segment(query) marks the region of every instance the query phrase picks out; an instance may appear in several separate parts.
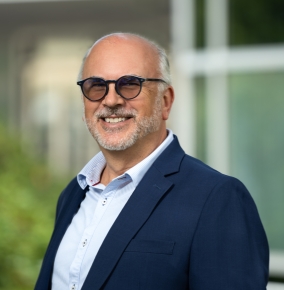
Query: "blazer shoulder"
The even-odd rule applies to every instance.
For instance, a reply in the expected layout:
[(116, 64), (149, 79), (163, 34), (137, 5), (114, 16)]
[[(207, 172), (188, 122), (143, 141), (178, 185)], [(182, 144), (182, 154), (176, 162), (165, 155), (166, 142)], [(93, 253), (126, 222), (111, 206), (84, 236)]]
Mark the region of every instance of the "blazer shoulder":
[(212, 179), (218, 182), (222, 180), (224, 181), (227, 180), (236, 179), (232, 177), (224, 174), (211, 167), (200, 160), (189, 155), (185, 154), (183, 159), (181, 163), (180, 171), (182, 172), (186, 172), (194, 177), (199, 176), (203, 179)]
[(184, 180), (190, 184), (191, 188), (198, 188), (200, 194), (203, 190), (209, 195), (216, 194), (220, 194), (220, 192), (224, 192), (233, 194), (235, 191), (242, 194), (238, 196), (250, 196), (250, 195), (246, 187), (240, 180), (236, 178), (222, 173), (216, 170), (197, 159), (188, 155), (185, 155), (181, 163), (180, 170), (180, 178)]
[(176, 136), (174, 136), (174, 140), (172, 142), (158, 158), (153, 165), (165, 176), (166, 176), (176, 184), (177, 183), (186, 188), (198, 188), (199, 190), (204, 189), (208, 193), (214, 188), (222, 185), (223, 184), (237, 184), (241, 187), (246, 188), (238, 179), (224, 174), (211, 167), (200, 160), (189, 155), (187, 155), (181, 147)]

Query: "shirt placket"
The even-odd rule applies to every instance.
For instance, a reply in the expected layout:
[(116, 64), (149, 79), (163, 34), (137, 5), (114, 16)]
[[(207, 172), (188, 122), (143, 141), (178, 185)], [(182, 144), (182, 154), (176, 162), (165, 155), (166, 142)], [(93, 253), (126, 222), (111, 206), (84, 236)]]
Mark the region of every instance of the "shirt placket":
[(113, 198), (115, 194), (115, 190), (114, 189), (105, 193), (104, 191), (100, 194), (96, 208), (94, 212), (93, 218), (89, 226), (86, 227), (84, 231), (78, 247), (77, 252), (75, 258), (72, 263), (70, 269), (70, 275), (69, 290), (75, 290), (79, 289), (80, 277), (80, 272), (83, 261), (90, 242), (95, 231), (97, 227), (104, 215), (106, 211), (108, 206)]

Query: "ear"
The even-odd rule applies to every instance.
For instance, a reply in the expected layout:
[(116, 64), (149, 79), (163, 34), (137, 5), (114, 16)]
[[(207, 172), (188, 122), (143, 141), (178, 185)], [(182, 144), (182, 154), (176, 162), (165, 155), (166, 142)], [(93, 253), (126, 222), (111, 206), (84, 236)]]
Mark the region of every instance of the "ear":
[(163, 120), (167, 120), (169, 117), (170, 112), (174, 99), (174, 90), (172, 86), (169, 86), (164, 92), (163, 98), (163, 102), (162, 115)]

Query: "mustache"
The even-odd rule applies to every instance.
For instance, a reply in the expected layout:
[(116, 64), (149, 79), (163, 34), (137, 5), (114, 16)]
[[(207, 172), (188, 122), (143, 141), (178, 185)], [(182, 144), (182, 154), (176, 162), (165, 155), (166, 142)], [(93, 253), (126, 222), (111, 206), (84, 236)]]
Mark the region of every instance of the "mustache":
[(98, 118), (106, 118), (114, 115), (120, 117), (128, 117), (126, 118), (132, 117), (136, 117), (137, 115), (137, 111), (134, 109), (126, 109), (121, 107), (117, 107), (113, 108), (106, 107), (95, 113), (94, 115)]

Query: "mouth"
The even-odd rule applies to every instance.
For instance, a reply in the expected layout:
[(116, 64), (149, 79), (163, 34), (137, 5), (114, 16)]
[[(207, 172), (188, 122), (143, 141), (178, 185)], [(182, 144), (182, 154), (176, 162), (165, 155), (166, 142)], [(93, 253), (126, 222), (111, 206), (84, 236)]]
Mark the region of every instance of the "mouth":
[(114, 117), (116, 118), (112, 117), (113, 118), (106, 117), (108, 118), (102, 118), (103, 120), (104, 121), (108, 123), (112, 123), (113, 124), (123, 122), (131, 118), (121, 117)]

